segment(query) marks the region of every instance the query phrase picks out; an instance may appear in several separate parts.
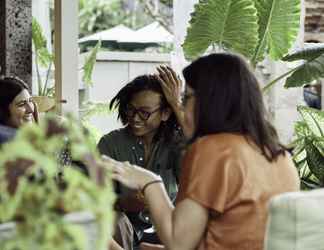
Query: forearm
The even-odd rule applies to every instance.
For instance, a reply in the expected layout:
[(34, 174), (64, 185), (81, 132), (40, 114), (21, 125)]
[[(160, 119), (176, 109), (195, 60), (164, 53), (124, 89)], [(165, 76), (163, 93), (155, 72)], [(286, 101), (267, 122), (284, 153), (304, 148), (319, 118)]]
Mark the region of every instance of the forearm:
[(168, 196), (164, 187), (162, 184), (156, 184), (148, 186), (145, 192), (145, 198), (149, 206), (149, 210), (155, 227), (160, 238), (162, 242), (166, 245), (167, 249), (171, 249), (170, 247), (173, 240), (173, 235), (172, 231), (173, 227), (172, 215), (173, 213), (174, 207)]

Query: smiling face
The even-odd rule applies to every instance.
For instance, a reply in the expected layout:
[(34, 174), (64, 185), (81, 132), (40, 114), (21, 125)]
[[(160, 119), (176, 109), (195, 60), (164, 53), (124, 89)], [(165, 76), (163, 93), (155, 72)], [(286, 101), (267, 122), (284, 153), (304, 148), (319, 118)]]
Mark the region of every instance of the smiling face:
[(128, 106), (127, 114), (128, 118), (128, 124), (131, 130), (135, 136), (144, 137), (149, 137), (153, 138), (157, 132), (160, 126), (162, 121), (167, 121), (171, 113), (169, 108), (162, 109), (161, 104), (161, 96), (159, 93), (149, 90), (144, 90), (133, 95), (133, 96)]
[(21, 126), (26, 123), (30, 123), (34, 121), (33, 113), (35, 108), (31, 97), (29, 93), (26, 89), (24, 89), (18, 94), (10, 104), (9, 107), (9, 111), (10, 117), (9, 115), (8, 125), (15, 128), (19, 128)]

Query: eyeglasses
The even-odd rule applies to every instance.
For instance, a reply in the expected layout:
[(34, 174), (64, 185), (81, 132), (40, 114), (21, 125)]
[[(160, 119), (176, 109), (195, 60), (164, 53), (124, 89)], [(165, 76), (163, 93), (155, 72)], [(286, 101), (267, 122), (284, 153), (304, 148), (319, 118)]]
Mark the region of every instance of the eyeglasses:
[(161, 109), (161, 106), (160, 106), (156, 109), (150, 112), (142, 109), (137, 109), (133, 106), (128, 104), (126, 114), (128, 118), (133, 118), (137, 113), (141, 120), (146, 121), (151, 117), (151, 115), (155, 113)]

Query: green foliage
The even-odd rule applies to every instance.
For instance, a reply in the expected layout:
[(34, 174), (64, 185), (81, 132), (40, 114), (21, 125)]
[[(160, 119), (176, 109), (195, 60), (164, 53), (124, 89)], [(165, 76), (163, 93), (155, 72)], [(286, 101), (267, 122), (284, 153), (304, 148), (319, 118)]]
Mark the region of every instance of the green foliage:
[(84, 66), (83, 67), (84, 72), (83, 77), (82, 79), (84, 83), (90, 86), (94, 85), (93, 84), (92, 79), (91, 79), (94, 66), (96, 62), (96, 60), (97, 54), (101, 47), (101, 41), (98, 41), (98, 42), (87, 57), (86, 57)]
[(304, 44), (306, 45), (304, 49), (297, 50), (297, 51), (284, 57), (283, 60), (288, 62), (294, 61), (303, 60), (303, 63), (294, 69), (293, 73), (287, 79), (285, 85), (286, 88), (295, 87), (300, 87), (306, 84), (310, 83), (314, 80), (324, 77), (324, 44)]
[[(37, 20), (34, 17), (32, 20), (32, 42), (34, 46), (35, 58), (36, 71), (37, 75), (38, 93), (39, 96), (50, 96), (51, 92), (48, 89), (49, 80), (49, 75), (51, 71), (53, 63), (54, 58), (52, 54), (48, 51), (47, 46), (47, 41), (44, 35), (44, 33), (40, 25)], [(47, 74), (46, 73), (46, 78), (43, 83), (43, 80), (40, 74), (40, 69), (41, 67), (46, 68)]]
[(131, 20), (131, 16), (123, 9), (123, 1), (119, 0), (112, 0), (108, 1), (104, 0), (79, 0), (79, 28), (81, 37), (94, 33), (100, 30), (104, 30), (115, 26), (119, 24), (130, 24)]
[(242, 54), (251, 59), (253, 65), (262, 60), (267, 52), (274, 59), (280, 59), (286, 54), (294, 41), (298, 33), (300, 18), (300, 0), (227, 0), (223, 1), (219, 0), (201, 0), (195, 6), (195, 10), (192, 16), (188, 30), (188, 34), (183, 46), (186, 57), (192, 59), (204, 53), (209, 46), (214, 44), (226, 50), (231, 50)]
[(251, 62), (255, 65), (257, 62), (262, 61), (267, 52), (271, 58), (275, 60), (281, 59), (288, 51), (290, 47), (291, 47), (297, 36), (300, 25), (300, 0), (254, 0), (258, 15), (259, 31), (259, 43)]
[[(63, 215), (70, 212), (89, 211), (94, 215), (99, 235), (96, 249), (101, 250), (107, 249), (108, 241), (112, 234), (113, 220), (113, 208), (114, 196), (109, 178), (103, 181), (98, 180), (103, 178), (102, 168), (94, 163), (88, 168), (91, 176), (96, 176), (101, 178), (89, 178), (74, 168), (60, 165), (58, 160), (61, 150), (68, 145), (73, 159), (84, 161), (87, 157), (99, 162), (99, 154), (96, 150), (96, 145), (85, 131), (74, 121), (70, 119), (61, 124), (55, 122), (52, 117), (38, 125), (29, 125), (20, 129), (15, 139), (1, 148), (0, 161), (0, 222), (17, 221), (15, 237), (0, 241), (0, 250), (52, 250), (56, 249), (65, 250), (85, 250), (85, 236), (83, 231), (77, 226), (67, 222)], [(58, 171), (63, 171), (63, 179), (58, 177)]]
[(99, 115), (110, 115), (116, 110), (111, 110), (109, 106), (109, 103), (99, 102), (88, 102), (85, 104), (86, 108), (83, 113), (82, 118), (83, 121), (88, 121), (91, 117)]
[(293, 159), (299, 171), (300, 176), (302, 181), (302, 187), (305, 189), (309, 189), (316, 188), (324, 186), (324, 112), (314, 109), (306, 107), (299, 106), (298, 110), (301, 115), (303, 120), (296, 123), (295, 128), (296, 140), (294, 144), (294, 154)]
[(85, 108), (82, 111), (82, 118), (81, 118), (83, 126), (88, 129), (89, 132), (91, 137), (92, 137), (96, 144), (98, 143), (103, 134), (100, 130), (92, 125), (91, 124), (90, 120), (92, 117), (99, 116), (108, 116), (112, 114), (116, 110), (111, 110), (109, 106), (109, 103), (99, 102), (88, 102), (84, 104)]
[(37, 60), (39, 61), (40, 65), (44, 67), (48, 67), (50, 63), (53, 59), (53, 57), (47, 48), (47, 41), (45, 37), (42, 29), (40, 25), (37, 20), (33, 17), (32, 22), (32, 41), (34, 45), (35, 52)]
[(252, 56), (257, 45), (258, 39), (257, 33), (258, 27), (257, 20), (257, 13), (252, 0), (208, 0), (204, 1), (199, 1), (199, 3), (195, 5), (195, 10), (190, 21), (190, 26), (188, 29), (188, 34), (183, 45), (184, 50), (186, 57), (192, 59), (204, 53), (210, 45), (217, 45), (225, 49), (230, 49), (238, 52), (248, 57)]
[[(32, 26), (32, 39), (35, 51), (35, 62), (37, 74), (38, 90), (38, 96), (48, 96), (53, 97), (55, 94), (54, 90), (54, 86), (49, 87), (50, 76), (52, 68), (54, 64), (54, 58), (49, 52), (46, 46), (47, 42), (42, 29), (40, 25), (37, 20), (33, 17)], [(101, 47), (101, 41), (98, 41), (95, 47), (89, 52), (89, 56), (86, 58), (84, 66), (82, 67), (83, 73), (82, 78), (85, 84), (89, 85), (93, 85), (92, 78), (92, 74), (96, 59), (97, 54)], [(46, 79), (43, 80), (41, 76), (39, 71), (40, 67), (46, 67)]]
[(173, 0), (160, 0), (161, 3), (164, 4), (169, 7), (173, 7)]

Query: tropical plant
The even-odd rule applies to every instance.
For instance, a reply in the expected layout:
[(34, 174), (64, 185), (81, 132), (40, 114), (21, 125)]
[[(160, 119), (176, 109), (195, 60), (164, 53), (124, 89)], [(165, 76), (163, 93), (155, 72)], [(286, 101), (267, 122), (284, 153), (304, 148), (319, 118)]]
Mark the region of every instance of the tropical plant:
[(324, 187), (324, 112), (315, 109), (299, 106), (298, 110), (302, 117), (302, 121), (296, 122), (295, 129), (296, 139), (293, 144), (294, 148), (293, 153), (293, 159), (298, 169), (301, 178), (302, 188), (306, 189), (310, 189), (315, 188)]
[(263, 91), (269, 90), (274, 84), (285, 77), (290, 76), (286, 79), (285, 88), (296, 87), (300, 87), (324, 76), (324, 44), (305, 43), (302, 49), (298, 49), (290, 54), (288, 52), (295, 40), (299, 29), (300, 13), (300, 0), (201, 0), (196, 4), (188, 29), (188, 33), (183, 46), (185, 54), (188, 59), (192, 59), (204, 53), (211, 45), (216, 49), (229, 50), (242, 54), (248, 58), (253, 66), (264, 59), (268, 55), (271, 59), (289, 62), (296, 61), (301, 61), (298, 66), (279, 76), (264, 86)]
[(296, 38), (299, 29), (300, 17), (300, 0), (201, 0), (195, 6), (188, 30), (188, 34), (183, 45), (184, 51), (187, 58), (192, 59), (204, 53), (211, 45), (220, 47), (225, 50), (231, 50), (244, 55), (251, 60), (253, 65), (262, 60), (267, 53), (274, 60), (282, 58), (286, 54)]
[(301, 87), (306, 84), (310, 84), (314, 81), (324, 77), (324, 43), (305, 43), (303, 49), (298, 49), (294, 52), (283, 57), (282, 60), (288, 62), (292, 62), (299, 61), (299, 65), (290, 70), (286, 73), (278, 77), (266, 85), (263, 89), (265, 91), (269, 89), (276, 83), (280, 80), (288, 75), (290, 75), (286, 80), (284, 85), (286, 88), (297, 87)]
[[(37, 20), (34, 17), (32, 20), (32, 42), (34, 46), (35, 58), (35, 63), (37, 78), (38, 96), (52, 96), (54, 88), (48, 87), (50, 79), (50, 74), (52, 69), (54, 57), (49, 51), (47, 47), (47, 41), (44, 35), (41, 27)], [(46, 68), (46, 77), (43, 83), (40, 71), (40, 67)]]
[[(0, 223), (16, 221), (16, 233), (5, 239), (0, 236), (0, 250), (52, 250), (56, 249), (65, 250), (85, 250), (88, 243), (84, 241), (88, 236), (77, 226), (67, 222), (64, 218), (65, 214), (73, 212), (86, 211), (90, 212), (94, 215), (97, 233), (95, 249), (102, 250), (107, 249), (108, 241), (112, 235), (113, 221), (113, 211), (114, 195), (110, 181), (105, 175), (106, 171), (95, 162), (100, 162), (100, 157), (96, 150), (96, 145), (84, 130), (74, 121), (70, 119), (61, 124), (54, 120), (54, 118), (48, 118), (39, 125), (35, 124), (21, 128), (13, 141), (1, 147), (0, 162)], [(72, 158), (87, 163), (90, 179), (72, 166), (62, 166), (59, 157), (63, 148), (68, 148)]]
[(109, 106), (109, 102), (93, 102), (89, 101), (83, 104), (84, 108), (81, 109), (81, 121), (83, 126), (88, 130), (90, 135), (97, 144), (103, 135), (103, 134), (99, 129), (91, 124), (91, 118), (99, 116), (108, 116), (115, 112), (115, 109), (111, 109)]
[[(32, 24), (32, 39), (34, 47), (35, 57), (35, 64), (37, 76), (38, 90), (38, 96), (49, 96), (53, 97), (55, 93), (53, 84), (54, 83), (50, 84), (50, 76), (52, 72), (54, 63), (54, 54), (49, 52), (47, 45), (48, 42), (40, 25), (37, 20), (33, 17)], [(92, 85), (92, 74), (95, 62), (96, 62), (96, 56), (98, 52), (101, 47), (101, 41), (98, 41), (95, 47), (89, 52), (89, 56), (87, 57), (83, 66), (80, 70), (83, 72), (82, 81), (87, 85)], [(40, 73), (40, 69), (41, 67), (46, 69), (46, 78), (43, 80)]]
[(109, 1), (99, 0), (79, 0), (79, 23), (80, 35), (81, 37), (98, 31), (113, 27), (121, 23), (124, 23), (130, 20), (130, 19), (123, 10), (122, 5), (122, 1), (116, 0)]

